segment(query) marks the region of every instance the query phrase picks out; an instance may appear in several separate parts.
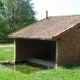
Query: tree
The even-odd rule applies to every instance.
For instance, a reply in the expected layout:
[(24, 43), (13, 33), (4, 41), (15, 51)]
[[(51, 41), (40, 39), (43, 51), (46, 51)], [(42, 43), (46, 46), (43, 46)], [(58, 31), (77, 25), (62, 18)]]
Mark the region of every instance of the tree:
[(0, 0), (0, 37), (2, 37), (6, 35), (6, 30), (7, 32), (6, 28), (5, 21), (3, 18), (2, 13), (3, 8), (3, 4)]
[(0, 0), (0, 8), (4, 7), (3, 6), (3, 4)]
[(35, 11), (33, 9), (33, 4), (31, 4), (31, 0), (2, 0), (2, 1), (4, 5), (4, 7), (3, 5), (4, 9), (0, 11), (2, 16), (3, 16), (4, 20), (5, 20), (7, 28), (9, 28), (6, 30), (10, 30), (7, 32), (10, 33), (19, 29), (26, 26), (31, 24), (36, 21), (35, 16)]
[(9, 32), (7, 31), (9, 31), (6, 25), (6, 21), (0, 18), (0, 37), (2, 37), (6, 36)]

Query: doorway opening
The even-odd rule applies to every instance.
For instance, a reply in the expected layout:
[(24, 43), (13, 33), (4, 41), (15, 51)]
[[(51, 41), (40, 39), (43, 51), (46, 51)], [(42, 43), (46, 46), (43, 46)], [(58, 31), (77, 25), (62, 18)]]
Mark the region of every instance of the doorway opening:
[[(49, 64), (54, 64), (56, 60), (56, 42), (45, 40), (29, 40), (29, 43), (31, 44), (28, 44), (29, 46), (27, 50), (28, 50), (27, 56), (28, 54), (28, 59), (27, 60), (31, 62), (32, 59), (32, 62), (35, 62), (35, 60), (37, 64), (39, 61), (40, 64), (40, 62), (45, 63), (47, 64), (49, 61)], [(38, 61), (38, 62), (37, 62), (37, 61)]]

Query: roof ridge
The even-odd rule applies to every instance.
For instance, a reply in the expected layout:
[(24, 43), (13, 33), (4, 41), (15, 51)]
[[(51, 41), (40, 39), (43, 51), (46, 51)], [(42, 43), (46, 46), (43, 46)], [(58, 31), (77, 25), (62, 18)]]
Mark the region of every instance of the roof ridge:
[(80, 16), (80, 14), (74, 14), (70, 15), (59, 15), (53, 16), (49, 16), (49, 18), (56, 17), (67, 17), (76, 16)]

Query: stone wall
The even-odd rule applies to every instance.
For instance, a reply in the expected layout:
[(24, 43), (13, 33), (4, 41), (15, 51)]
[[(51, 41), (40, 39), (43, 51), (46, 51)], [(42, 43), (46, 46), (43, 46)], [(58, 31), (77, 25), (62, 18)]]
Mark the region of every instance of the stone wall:
[(61, 38), (58, 42), (58, 65), (67, 65), (80, 63), (80, 29), (76, 30), (75, 31), (68, 34)]

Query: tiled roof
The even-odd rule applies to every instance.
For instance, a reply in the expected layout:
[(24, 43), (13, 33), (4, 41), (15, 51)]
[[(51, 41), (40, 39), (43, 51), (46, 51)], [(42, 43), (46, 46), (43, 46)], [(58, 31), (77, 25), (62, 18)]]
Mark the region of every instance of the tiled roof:
[(49, 19), (45, 19), (38, 21), (35, 23), (33, 23), (33, 24), (26, 27), (17, 31), (12, 33), (12, 34), (9, 35), (9, 37), (14, 38), (19, 38), (34, 39), (44, 39), (42, 40), (46, 39), (50, 39), (54, 38), (58, 36), (62, 36), (60, 35), (66, 31), (67, 31), (67, 33), (70, 32), (76, 28), (79, 28), (74, 26), (78, 25), (79, 22), (80, 24), (80, 15), (69, 15), (67, 16), (59, 16), (49, 17)]

